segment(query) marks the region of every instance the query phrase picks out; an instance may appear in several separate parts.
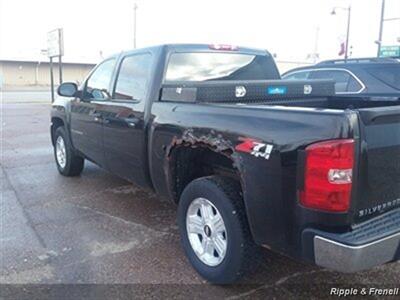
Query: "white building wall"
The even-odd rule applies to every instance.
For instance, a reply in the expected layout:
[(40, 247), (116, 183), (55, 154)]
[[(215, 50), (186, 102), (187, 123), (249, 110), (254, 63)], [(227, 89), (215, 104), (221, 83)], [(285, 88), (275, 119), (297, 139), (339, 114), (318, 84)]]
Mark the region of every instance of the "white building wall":
[[(50, 85), (50, 67), (48, 62), (34, 62), (12, 61), (0, 61), (0, 79), (1, 77), (3, 86), (22, 86), (45, 85)], [(83, 82), (82, 81), (94, 66), (89, 64), (63, 64), (63, 81)], [(53, 64), (54, 80), (55, 84), (59, 84), (59, 71), (58, 64)]]

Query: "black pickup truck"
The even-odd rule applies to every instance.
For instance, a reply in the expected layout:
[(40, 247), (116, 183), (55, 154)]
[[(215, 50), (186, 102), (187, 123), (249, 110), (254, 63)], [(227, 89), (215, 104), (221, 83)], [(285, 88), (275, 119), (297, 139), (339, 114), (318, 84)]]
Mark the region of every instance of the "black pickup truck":
[(178, 205), (178, 222), (184, 250), (194, 268), (204, 277), (213, 283), (231, 283), (252, 269), (259, 256), (260, 245), (297, 259), (342, 272), (355, 272), (398, 260), (400, 256), (400, 101), (371, 101), (334, 95), (334, 81), (286, 81), (281, 79), (273, 58), (267, 51), (223, 45), (163, 45), (122, 53), (108, 58), (95, 68), (80, 87), (73, 83), (64, 83), (58, 89), (59, 98), (53, 103), (51, 115), (51, 135), (58, 171), (64, 176), (75, 176), (81, 173), (86, 159), (123, 178), (166, 197)]

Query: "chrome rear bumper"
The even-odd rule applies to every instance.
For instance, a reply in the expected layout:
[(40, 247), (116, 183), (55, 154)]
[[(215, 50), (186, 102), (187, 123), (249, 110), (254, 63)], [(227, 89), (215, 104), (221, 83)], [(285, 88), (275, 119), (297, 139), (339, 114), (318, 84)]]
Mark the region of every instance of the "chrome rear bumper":
[(316, 229), (310, 228), (304, 230), (302, 236), (302, 252), (303, 256), (306, 260), (311, 261), (320, 266), (342, 272), (348, 273), (360, 271), (400, 259), (400, 208), (378, 216), (365, 222), (356, 225), (349, 231), (338, 233), (328, 232)]
[(400, 232), (378, 240), (362, 245), (352, 246), (343, 244), (339, 242), (327, 239), (318, 235), (314, 237), (314, 251), (315, 263), (319, 266), (342, 272), (348, 273), (360, 271), (379, 265), (399, 259), (400, 251)]

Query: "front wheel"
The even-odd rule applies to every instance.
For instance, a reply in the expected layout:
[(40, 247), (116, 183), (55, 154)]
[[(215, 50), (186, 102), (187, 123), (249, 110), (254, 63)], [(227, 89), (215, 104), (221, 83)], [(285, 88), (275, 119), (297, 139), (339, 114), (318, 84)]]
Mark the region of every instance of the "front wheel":
[(251, 268), (258, 257), (258, 248), (254, 243), (251, 236), (240, 191), (240, 185), (232, 179), (218, 176), (211, 176), (197, 179), (190, 183), (183, 192), (180, 200), (178, 212), (178, 222), (184, 250), (191, 264), (199, 274), (212, 283), (226, 284), (235, 282)]
[(54, 139), (55, 137), (54, 152), (55, 159), (59, 173), (65, 176), (75, 176), (79, 175), (82, 171), (84, 166), (84, 159), (81, 157), (76, 155), (73, 150), (71, 146), (70, 142), (66, 135), (64, 127), (58, 127), (55, 132)]

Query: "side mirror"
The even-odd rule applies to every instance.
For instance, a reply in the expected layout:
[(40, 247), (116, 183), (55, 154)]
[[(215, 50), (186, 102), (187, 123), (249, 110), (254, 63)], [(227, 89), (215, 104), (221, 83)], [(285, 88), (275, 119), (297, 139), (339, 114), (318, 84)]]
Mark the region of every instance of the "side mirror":
[(58, 95), (65, 97), (75, 97), (77, 93), (78, 89), (77, 85), (75, 83), (69, 82), (65, 82), (67, 83), (63, 83), (58, 87), (57, 91)]

